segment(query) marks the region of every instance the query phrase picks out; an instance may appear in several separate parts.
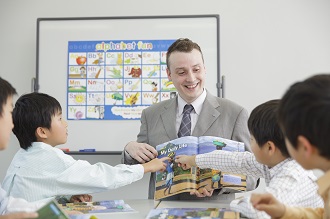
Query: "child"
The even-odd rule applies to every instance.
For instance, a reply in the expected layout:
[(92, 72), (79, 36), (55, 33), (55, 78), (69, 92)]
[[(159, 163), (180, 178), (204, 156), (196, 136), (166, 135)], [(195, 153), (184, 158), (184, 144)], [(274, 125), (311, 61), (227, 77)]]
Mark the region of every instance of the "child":
[(164, 161), (170, 158), (156, 159), (141, 165), (118, 165), (114, 167), (104, 163), (99, 163), (92, 165), (86, 161), (80, 160), (75, 160), (70, 156), (65, 154), (62, 150), (55, 148), (57, 145), (64, 144), (67, 140), (67, 123), (62, 117), (62, 110), (58, 101), (54, 98), (46, 94), (38, 93), (31, 93), (22, 96), (17, 100), (13, 113), (14, 127), (13, 131), (19, 141), (21, 148), (14, 157), (3, 182), (3, 187), (11, 196), (23, 198), (29, 201), (34, 201), (47, 199), (55, 197), (59, 195), (69, 195), (85, 193), (95, 193), (117, 188), (129, 184), (142, 178), (144, 173), (159, 171), (164, 171), (166, 167)]
[[(7, 146), (9, 141), (11, 132), (13, 127), (12, 115), (13, 103), (13, 97), (16, 93), (16, 89), (12, 87), (12, 85), (5, 80), (0, 77), (0, 150), (4, 150)], [(23, 213), (25, 212), (6, 214), (11, 211), (33, 211), (40, 207), (40, 205), (29, 203), (22, 199), (16, 199), (7, 196), (6, 192), (0, 188), (0, 215), (7, 214), (5, 215), (0, 217), (0, 219), (10, 219), (31, 218), (35, 218), (39, 215), (36, 213)]]
[[(222, 171), (248, 175), (265, 178), (266, 186), (265, 190), (275, 196), (282, 201), (289, 205), (298, 206), (323, 207), (322, 199), (316, 193), (317, 188), (314, 182), (316, 178), (311, 172), (305, 171), (302, 167), (289, 157), (285, 144), (283, 135), (278, 125), (276, 116), (279, 100), (272, 100), (258, 106), (252, 111), (248, 121), (248, 126), (251, 136), (251, 147), (253, 154), (249, 152), (231, 152), (218, 150), (208, 153), (195, 156), (184, 156), (186, 155), (177, 156), (175, 161), (184, 168), (189, 168), (192, 166), (197, 166), (201, 168), (210, 168), (217, 169)], [(247, 198), (235, 200), (231, 203), (232, 210), (238, 211), (251, 218), (270, 218), (263, 212), (259, 212), (254, 209)]]
[(285, 94), (281, 100), (278, 112), (279, 122), (285, 136), (287, 149), (293, 158), (306, 169), (320, 169), (326, 173), (318, 179), (317, 183), (319, 187), (318, 191), (325, 203), (325, 209), (321, 208), (309, 208), (289, 207), (282, 204), (279, 201), (286, 203), (282, 200), (277, 201), (271, 194), (252, 195), (251, 202), (256, 209), (266, 211), (270, 216), (278, 218), (330, 218), (330, 208), (329, 204), (330, 190), (330, 136), (330, 74), (316, 75), (298, 83), (293, 84)]

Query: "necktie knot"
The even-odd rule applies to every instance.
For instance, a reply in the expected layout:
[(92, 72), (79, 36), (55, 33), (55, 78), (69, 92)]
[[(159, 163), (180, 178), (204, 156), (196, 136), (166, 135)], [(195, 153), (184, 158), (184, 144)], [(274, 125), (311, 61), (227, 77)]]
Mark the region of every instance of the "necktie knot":
[(190, 114), (191, 112), (194, 108), (192, 105), (188, 104), (187, 103), (184, 107), (183, 112), (185, 114)]

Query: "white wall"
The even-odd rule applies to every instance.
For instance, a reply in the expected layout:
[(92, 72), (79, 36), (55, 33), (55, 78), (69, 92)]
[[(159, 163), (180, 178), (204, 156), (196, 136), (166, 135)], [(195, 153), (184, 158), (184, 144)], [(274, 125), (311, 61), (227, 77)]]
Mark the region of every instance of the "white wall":
[[(95, 1), (79, 0), (59, 0), (55, 1), (37, 0), (0, 0), (0, 75), (10, 81), (17, 89), (20, 95), (31, 91), (30, 79), (35, 76), (36, 54), (36, 18), (41, 17), (80, 17), (113, 16), (173, 15), (204, 14), (220, 14), (220, 51), (221, 73), (226, 76), (226, 97), (244, 106), (250, 111), (257, 105), (269, 99), (280, 98), (290, 84), (313, 74), (323, 72), (330, 72), (330, 0), (279, 0), (275, 1), (253, 0), (248, 1), (244, 0), (210, 0), (206, 1), (194, 0), (170, 0), (162, 2), (151, 0), (136, 1), (132, 0), (117, 1), (101, 0)], [(106, 198), (125, 198), (133, 196), (135, 198), (146, 198), (148, 177), (144, 177), (144, 179), (133, 186), (126, 186), (124, 191), (119, 189), (108, 193)], [(2, 179), (13, 155), (18, 149), (18, 143), (14, 135), (8, 149), (0, 154), (0, 179)], [(94, 163), (100, 160), (114, 165), (120, 162), (119, 156), (89, 156), (88, 160)]]

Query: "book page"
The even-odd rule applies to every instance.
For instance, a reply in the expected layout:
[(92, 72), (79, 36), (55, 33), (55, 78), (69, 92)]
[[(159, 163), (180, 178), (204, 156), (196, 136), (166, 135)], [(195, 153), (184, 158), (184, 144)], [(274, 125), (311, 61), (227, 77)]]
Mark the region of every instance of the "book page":
[(156, 149), (158, 152), (158, 158), (169, 157), (173, 160), (167, 162), (167, 167), (165, 172), (156, 172), (156, 184), (155, 199), (157, 200), (177, 194), (184, 192), (188, 192), (193, 191), (196, 187), (196, 168), (192, 168), (188, 170), (184, 170), (180, 167), (174, 162), (175, 156), (180, 155), (194, 155), (198, 153), (198, 138), (191, 136), (188, 136), (180, 138), (162, 144), (157, 146)]
[[(210, 188), (208, 184), (211, 184), (211, 189), (226, 188), (227, 190), (246, 191), (246, 176), (241, 174), (235, 174), (227, 172), (222, 172), (221, 170), (209, 169), (199, 169), (199, 176), (198, 187), (203, 187)], [(202, 154), (211, 152), (215, 150), (222, 150), (234, 152), (244, 152), (245, 150), (244, 143), (232, 140), (211, 136), (200, 136), (199, 139), (199, 149), (198, 153)]]
[(204, 218), (223, 219), (239, 219), (240, 215), (238, 212), (231, 211), (226, 209), (210, 208), (159, 208), (155, 209), (152, 209), (148, 214), (146, 219), (167, 218), (175, 219), (188, 218), (200, 219)]
[(69, 211), (78, 211), (84, 214), (101, 213), (123, 212), (132, 212), (136, 211), (132, 208), (122, 200), (103, 200), (105, 201), (85, 202), (71, 203), (67, 203), (61, 207), (64, 208), (62, 209)]

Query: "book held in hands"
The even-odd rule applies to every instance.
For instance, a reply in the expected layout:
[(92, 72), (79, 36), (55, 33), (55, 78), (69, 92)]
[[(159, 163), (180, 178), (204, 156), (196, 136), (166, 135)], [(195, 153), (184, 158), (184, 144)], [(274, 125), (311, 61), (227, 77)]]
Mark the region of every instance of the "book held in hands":
[(194, 155), (207, 153), (216, 150), (223, 150), (235, 152), (244, 152), (244, 143), (218, 137), (208, 136), (195, 137), (193, 136), (185, 136), (156, 146), (156, 150), (158, 151), (158, 158), (169, 157), (172, 159), (167, 163), (166, 171), (156, 173), (156, 183), (155, 200), (157, 200), (175, 195), (183, 192), (200, 191), (205, 188), (209, 191), (215, 189), (225, 188), (231, 190), (238, 191), (246, 191), (246, 176), (244, 175), (230, 173), (212, 169), (201, 169), (197, 167), (193, 167), (187, 170), (185, 170), (178, 166), (174, 161), (177, 155)]

